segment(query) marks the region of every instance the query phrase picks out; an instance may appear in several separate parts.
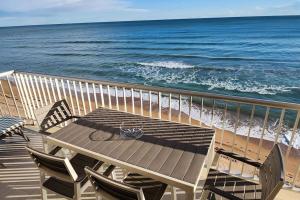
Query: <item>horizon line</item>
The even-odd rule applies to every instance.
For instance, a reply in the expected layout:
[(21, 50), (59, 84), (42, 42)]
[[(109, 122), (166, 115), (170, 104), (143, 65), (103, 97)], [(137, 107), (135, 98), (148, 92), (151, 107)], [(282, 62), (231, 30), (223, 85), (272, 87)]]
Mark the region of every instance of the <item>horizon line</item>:
[(58, 23), (40, 24), (24, 25), (4, 26), (0, 26), (0, 28), (12, 28), (23, 27), (42, 26), (49, 26), (64, 25), (91, 24), (104, 23), (102, 24), (109, 23), (118, 23), (137, 22), (142, 22), (161, 21), (167, 21), (186, 20), (199, 20), (204, 19), (202, 20), (209, 19), (222, 19), (241, 18), (260, 18), (267, 17), (265, 18), (272, 17), (300, 17), (300, 15), (259, 15), (255, 16), (235, 16), (215, 17), (205, 17), (185, 18), (179, 18), (155, 19), (135, 20), (126, 20), (106, 21), (98, 21), (84, 22), (64, 23)]

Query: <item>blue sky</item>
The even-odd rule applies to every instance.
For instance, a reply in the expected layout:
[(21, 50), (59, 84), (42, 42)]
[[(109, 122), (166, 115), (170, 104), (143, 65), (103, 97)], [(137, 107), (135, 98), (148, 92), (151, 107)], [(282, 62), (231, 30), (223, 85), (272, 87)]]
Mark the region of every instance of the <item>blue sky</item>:
[(256, 16), (267, 15), (300, 15), (300, 0), (211, 0), (0, 0), (0, 26), (32, 25), (39, 24), (73, 23), (86, 22), (137, 20), (162, 19), (193, 18), (214, 17)]

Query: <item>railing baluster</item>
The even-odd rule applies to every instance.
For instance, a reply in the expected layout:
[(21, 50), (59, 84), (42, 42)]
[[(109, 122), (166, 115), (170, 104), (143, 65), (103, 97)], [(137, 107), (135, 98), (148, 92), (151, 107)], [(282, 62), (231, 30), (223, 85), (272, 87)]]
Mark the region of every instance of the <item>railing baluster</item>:
[(75, 96), (77, 108), (79, 116), (81, 116), (81, 112), (78, 96), (77, 89), (75, 81), (73, 81), (73, 85)]
[(109, 108), (112, 109), (111, 95), (110, 91), (110, 87), (111, 86), (107, 85), (107, 91), (109, 106)]
[(67, 84), (68, 88), (69, 96), (71, 103), (72, 110), (74, 115), (75, 115), (75, 110), (73, 100), (73, 96), (71, 92), (70, 82), (71, 81), (67, 80)]
[(83, 91), (82, 84), (80, 81), (79, 84), (81, 96), (82, 106), (83, 104), (84, 115), (88, 114), (87, 113), (85, 103)]
[(179, 98), (179, 110), (178, 117), (178, 121), (181, 122), (181, 115), (182, 109), (182, 105), (180, 104), (182, 104), (181, 100), (182, 102), (182, 97), (180, 93)]
[(28, 119), (31, 117), (31, 111), (29, 107), (28, 108), (29, 104), (28, 105), (27, 100), (24, 92), (23, 89), (19, 76), (17, 74), (13, 74), (14, 79), (16, 84), (19, 95), (19, 99), (20, 98), (23, 105), (23, 109), (25, 107), (24, 111), (25, 115)]
[(92, 83), (93, 91), (94, 97), (95, 107), (97, 110), (98, 106), (97, 95), (95, 85), (95, 83)]
[(227, 114), (227, 103), (225, 103), (224, 112), (222, 122), (222, 129), (221, 136), (220, 147), (222, 148), (223, 147), (224, 133), (225, 129), (225, 125)]
[(61, 82), (63, 93), (64, 98), (67, 102), (67, 97), (65, 88), (65, 84), (63, 79), (61, 79)]
[(140, 90), (140, 111), (141, 109), (140, 113), (143, 117), (143, 92), (144, 91)]
[(285, 113), (285, 109), (282, 109), (279, 121), (278, 128), (276, 132), (276, 136), (274, 142), (274, 144), (277, 144), (278, 143), (278, 139), (281, 132), (284, 118)]
[(20, 87), (16, 77), (16, 74), (12, 74), (12, 76), (14, 79), (15, 84), (17, 89), (17, 93), (16, 96), (20, 99), (24, 113), (26, 119), (27, 117), (29, 120), (30, 113), (28, 113), (29, 111), (27, 107), (26, 102), (24, 102), (25, 95), (24, 97), (22, 92), (21, 94), (21, 90), (22, 90)]
[[(248, 148), (250, 135), (253, 124), (253, 120), (255, 112), (256, 106), (255, 108), (255, 104), (254, 106), (253, 104), (251, 114), (249, 122), (249, 127), (247, 137), (245, 149), (244, 156), (245, 158), (247, 155)], [(242, 163), (241, 175), (242, 173), (243, 175), (244, 167), (244, 163)]]
[(105, 103), (104, 99), (103, 88), (102, 84), (99, 85), (100, 89), (101, 101), (102, 107), (105, 107)]
[(169, 121), (172, 121), (172, 95), (173, 94), (169, 93), (169, 112), (168, 113)]
[[(8, 84), (11, 94), (13, 98), (14, 105), (15, 105), (18, 116), (21, 117), (18, 106), (16, 100), (12, 87), (9, 79), (9, 76), (8, 75), (6, 76)], [(23, 107), (23, 103), (21, 99), (21, 103)], [(23, 108), (24, 110), (24, 107)]]
[(43, 84), (43, 82), (41, 76), (39, 76), (39, 80), (41, 87), (42, 92), (44, 99), (45, 105), (48, 105), (47, 96), (46, 98), (45, 90)]
[(118, 90), (117, 86), (115, 86), (115, 90), (116, 104), (116, 109), (119, 110), (119, 101), (118, 94)]
[(36, 76), (33, 76), (37, 90), (38, 95), (41, 105), (42, 108), (44, 105), (40, 90), (40, 89), (37, 78)]
[(149, 91), (149, 116), (152, 117), (152, 93), (153, 92)]
[(88, 99), (89, 109), (91, 113), (92, 111), (91, 101), (90, 97), (89, 86), (87, 82), (86, 83), (86, 91)]
[(4, 97), (5, 103), (7, 107), (9, 115), (12, 116), (9, 106), (5, 92), (3, 88), (2, 81), (1, 79), (0, 81), (0, 87), (1, 85), (2, 94)]
[(50, 80), (50, 83), (53, 95), (54, 99), (54, 103), (55, 102), (57, 101), (55, 92), (54, 88), (54, 84), (53, 83), (52, 78), (48, 79)]
[(131, 88), (131, 92), (132, 102), (132, 113), (136, 114), (135, 113), (135, 106), (134, 103), (135, 105), (134, 98), (134, 92), (133, 88)]
[(158, 118), (161, 119), (162, 115), (161, 101), (161, 92), (158, 92)]
[(24, 74), (25, 84), (28, 90), (31, 103), (33, 105), (33, 109), (36, 109), (36, 107), (34, 103), (34, 101), (30, 87), (28, 79), (29, 78), (25, 75)]
[(262, 132), (259, 143), (258, 151), (256, 160), (258, 161), (259, 160), (261, 148), (262, 144), (265, 131), (267, 126), (268, 120), (270, 110), (270, 106), (269, 108), (268, 106), (265, 114), (265, 118), (264, 119)]
[(202, 122), (203, 110), (203, 98), (201, 98), (201, 109), (200, 114), (199, 125), (202, 126)]
[(190, 96), (189, 105), (189, 124), (193, 123), (192, 122), (192, 118), (191, 113), (192, 115), (191, 111), (192, 113), (193, 100), (192, 96)]
[(212, 109), (211, 122), (210, 127), (213, 127), (214, 114), (215, 110), (215, 100), (214, 98), (213, 103)]
[(35, 119), (34, 112), (33, 113), (34, 108), (32, 103), (29, 97), (29, 94), (27, 90), (24, 78), (22, 74), (20, 76), (20, 86), (23, 87), (24, 92), (27, 104), (29, 109), (30, 109), (31, 117), (33, 119)]
[(34, 85), (33, 82), (32, 77), (33, 76), (29, 75), (29, 79), (31, 86), (31, 88), (33, 92), (37, 107), (37, 108), (41, 107), (39, 105), (39, 101), (36, 94), (36, 90)]
[(288, 147), (285, 158), (285, 163), (287, 166), (287, 161), (292, 147), (293, 147), (294, 138), (296, 134), (300, 119), (300, 109), (297, 113), (297, 117), (296, 117), (292, 132), (292, 134), (289, 142)]
[[(44, 77), (45, 82), (46, 86), (47, 94), (48, 94), (49, 102), (52, 103), (52, 99), (51, 96), (48, 82), (46, 77)], [(51, 84), (51, 83), (50, 82), (50, 84)]]
[(124, 101), (123, 99), (124, 103), (124, 107), (126, 113), (127, 111), (127, 104), (126, 91), (124, 86), (123, 89), (123, 97)]
[[(232, 142), (231, 151), (232, 153), (234, 150), (235, 142), (237, 133), (238, 125), (239, 127), (240, 115), (240, 104), (238, 104), (237, 109), (237, 116), (235, 125), (234, 129), (234, 133)], [(229, 171), (230, 173), (231, 169), (232, 162), (230, 158), (229, 167)]]
[(59, 99), (57, 100), (62, 100), (61, 91), (60, 93), (60, 88), (59, 84), (58, 79), (55, 79), (56, 88), (58, 96)]
[(300, 172), (300, 162), (297, 169), (297, 170), (293, 178), (292, 183), (292, 187), (295, 187), (296, 181), (297, 178)]

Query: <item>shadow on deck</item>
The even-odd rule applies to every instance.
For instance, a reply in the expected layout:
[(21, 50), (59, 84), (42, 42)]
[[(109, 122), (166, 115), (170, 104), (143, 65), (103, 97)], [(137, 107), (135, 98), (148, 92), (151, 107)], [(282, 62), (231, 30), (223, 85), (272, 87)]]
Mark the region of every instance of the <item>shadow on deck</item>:
[[(39, 171), (34, 164), (24, 148), (27, 142), (20, 137), (16, 135), (12, 137), (8, 137), (0, 141), (0, 162), (5, 166), (0, 168), (0, 200), (24, 200), (22, 199), (30, 200), (36, 200), (41, 199), (40, 180)], [(43, 148), (42, 139), (42, 135), (35, 131), (35, 127), (27, 127), (25, 130), (25, 134), (31, 139), (30, 145), (35, 148), (42, 150)], [(300, 194), (292, 191), (282, 190), (276, 199), (278, 200), (289, 199), (298, 199)], [(95, 199), (95, 193), (89, 187), (86, 192), (82, 194), (82, 199)], [(63, 199), (63, 198), (49, 191), (48, 192), (48, 199)], [(115, 174), (116, 179), (121, 179), (123, 175), (122, 170), (117, 168)], [(179, 200), (184, 199), (184, 192), (178, 189), (177, 190), (177, 199)], [(169, 187), (162, 200), (167, 200), (171, 199), (171, 194)], [(199, 198), (200, 194), (200, 188), (196, 197)]]

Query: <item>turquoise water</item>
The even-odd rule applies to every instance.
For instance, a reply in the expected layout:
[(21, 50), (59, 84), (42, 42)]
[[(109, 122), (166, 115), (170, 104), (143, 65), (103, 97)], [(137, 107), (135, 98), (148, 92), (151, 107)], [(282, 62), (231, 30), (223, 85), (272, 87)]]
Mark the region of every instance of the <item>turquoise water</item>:
[(105, 23), (75, 24), (0, 28), (0, 71), (14, 69), (33, 72), (106, 80), (170, 87), (232, 95), (300, 103), (300, 16), (293, 17), (262, 17), (240, 18), (198, 19), (151, 21)]

